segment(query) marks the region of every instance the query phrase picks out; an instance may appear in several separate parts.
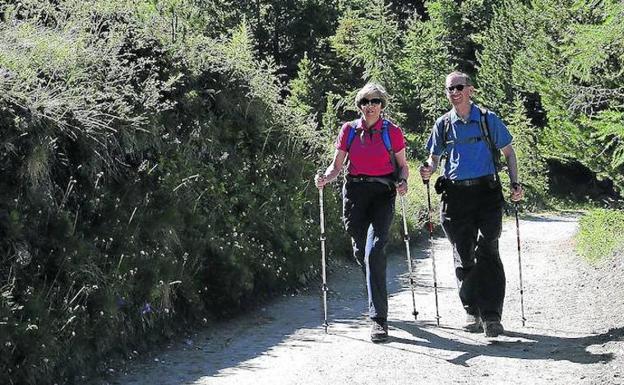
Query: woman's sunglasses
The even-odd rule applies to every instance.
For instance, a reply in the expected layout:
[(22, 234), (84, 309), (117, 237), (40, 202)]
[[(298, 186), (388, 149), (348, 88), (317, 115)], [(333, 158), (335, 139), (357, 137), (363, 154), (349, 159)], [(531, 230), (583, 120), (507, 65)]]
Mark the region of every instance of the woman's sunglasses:
[(456, 89), (461, 92), (462, 91), (463, 91), (466, 85), (464, 84), (457, 84), (459, 85), (449, 86), (451, 87), (446, 87), (447, 92), (452, 92)]
[(359, 106), (366, 106), (370, 104), (378, 105), (382, 103), (382, 100), (378, 98), (369, 99), (365, 98), (361, 98), (359, 102)]

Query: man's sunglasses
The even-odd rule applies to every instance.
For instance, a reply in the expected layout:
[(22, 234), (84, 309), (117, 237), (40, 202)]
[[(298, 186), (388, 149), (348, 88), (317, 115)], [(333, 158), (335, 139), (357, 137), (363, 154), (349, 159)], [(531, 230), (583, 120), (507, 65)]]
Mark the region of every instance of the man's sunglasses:
[(378, 98), (369, 99), (365, 98), (361, 98), (359, 102), (359, 106), (366, 106), (370, 104), (378, 105), (382, 103), (382, 100)]
[(455, 89), (461, 92), (462, 91), (463, 91), (466, 86), (465, 84), (457, 84), (459, 85), (449, 86), (451, 87), (446, 87), (447, 92), (453, 92)]

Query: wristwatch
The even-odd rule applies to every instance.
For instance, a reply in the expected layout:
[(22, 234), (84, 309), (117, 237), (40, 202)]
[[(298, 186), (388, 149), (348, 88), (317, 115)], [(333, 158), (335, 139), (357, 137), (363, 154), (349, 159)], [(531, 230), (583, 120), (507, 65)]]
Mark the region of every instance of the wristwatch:
[(407, 185), (407, 179), (405, 178), (400, 178), (399, 180), (399, 184), (402, 183), (406, 183)]
[(519, 182), (512, 182), (511, 185), (512, 189), (514, 189), (514, 190), (522, 186), (521, 185)]

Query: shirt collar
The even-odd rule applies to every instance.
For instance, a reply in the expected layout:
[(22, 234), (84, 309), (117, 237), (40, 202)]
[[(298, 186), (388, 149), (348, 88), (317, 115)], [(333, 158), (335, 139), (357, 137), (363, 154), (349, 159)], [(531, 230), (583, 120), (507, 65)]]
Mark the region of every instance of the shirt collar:
[[(471, 103), (471, 108), (469, 120), (472, 121), (480, 121), (480, 114), (477, 106), (472, 102)], [(458, 121), (462, 121), (462, 120), (458, 115), (455, 110), (455, 108), (454, 107), (451, 111), (450, 116), (451, 123), (454, 123)]]
[(366, 129), (364, 121), (365, 122), (364, 118), (360, 118), (357, 124), (356, 129), (361, 130), (370, 131), (371, 128), (374, 131), (380, 131), (382, 127), (381, 127), (383, 122), (383, 118), (378, 119), (378, 120), (370, 129)]

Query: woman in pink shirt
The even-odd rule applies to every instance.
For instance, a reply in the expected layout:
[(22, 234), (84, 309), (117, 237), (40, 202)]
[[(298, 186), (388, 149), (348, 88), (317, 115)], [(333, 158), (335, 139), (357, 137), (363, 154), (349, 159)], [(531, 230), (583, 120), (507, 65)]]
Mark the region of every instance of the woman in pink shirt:
[[(322, 188), (328, 183), (336, 179), (342, 170), (348, 157), (347, 173), (343, 187), (343, 218), (346, 230), (352, 239), (354, 257), (362, 269), (366, 277), (369, 305), (369, 315), (372, 321), (371, 338), (372, 342), (381, 342), (387, 340), (388, 335), (387, 318), (388, 308), (386, 274), (386, 255), (384, 250), (393, 216), (396, 193), (403, 195), (407, 192), (407, 180), (409, 173), (405, 150), (405, 139), (400, 128), (383, 117), (383, 110), (387, 107), (389, 98), (386, 91), (380, 84), (368, 83), (356, 94), (355, 103), (362, 117), (353, 122), (347, 122), (342, 127), (336, 141), (336, 150), (332, 162), (323, 174), (315, 177), (316, 187)], [(387, 133), (385, 142), (383, 136)]]

